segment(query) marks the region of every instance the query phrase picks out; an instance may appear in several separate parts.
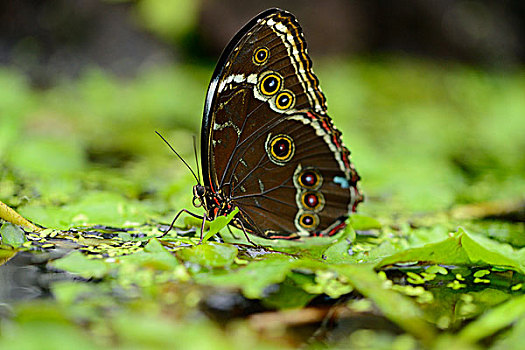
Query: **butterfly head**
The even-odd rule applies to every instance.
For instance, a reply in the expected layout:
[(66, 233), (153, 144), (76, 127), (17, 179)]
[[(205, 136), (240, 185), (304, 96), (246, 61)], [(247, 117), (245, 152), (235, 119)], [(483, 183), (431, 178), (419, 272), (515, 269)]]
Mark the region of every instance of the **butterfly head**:
[(203, 205), (206, 192), (206, 191), (205, 187), (199, 184), (198, 184), (193, 187), (193, 205), (196, 207), (200, 207)]

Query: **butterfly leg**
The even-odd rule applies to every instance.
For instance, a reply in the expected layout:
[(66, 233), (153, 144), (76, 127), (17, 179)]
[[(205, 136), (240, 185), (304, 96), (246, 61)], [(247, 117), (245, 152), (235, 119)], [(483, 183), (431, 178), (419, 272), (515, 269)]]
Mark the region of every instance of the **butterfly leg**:
[(205, 223), (207, 219), (207, 217), (205, 214), (202, 218), (202, 221), (200, 235), (200, 239), (198, 243), (199, 245), (202, 244), (203, 239), (204, 235), (204, 231)]
[(234, 239), (239, 239), (233, 232), (230, 227), (231, 226), (227, 225), (228, 230), (231, 235)]
[(248, 242), (252, 244), (254, 247), (258, 247), (257, 243), (256, 245), (253, 241), (251, 241), (245, 228), (241, 220), (239, 220), (239, 222), (243, 231), (244, 234)]
[[(198, 215), (191, 212), (186, 209), (181, 209), (176, 215), (167, 231), (165, 232), (160, 236), (157, 238), (161, 238), (167, 235), (168, 232), (171, 231), (176, 221), (180, 215), (184, 212), (196, 218), (201, 219), (204, 221), (205, 217), (203, 216)], [(202, 236), (202, 230), (201, 232), (201, 238)]]

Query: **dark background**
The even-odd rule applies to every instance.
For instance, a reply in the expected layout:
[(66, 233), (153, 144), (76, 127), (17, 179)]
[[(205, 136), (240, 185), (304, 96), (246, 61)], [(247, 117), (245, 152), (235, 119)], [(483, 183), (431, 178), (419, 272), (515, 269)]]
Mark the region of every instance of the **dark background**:
[(292, 0), (257, 2), (236, 0), (216, 1), (153, 1), (39, 0), (3, 0), (0, 4), (0, 64), (13, 66), (27, 73), (35, 86), (45, 87), (53, 84), (62, 77), (76, 77), (86, 66), (96, 65), (123, 76), (133, 75), (142, 66), (170, 62), (213, 62), (234, 33), (248, 20), (264, 9), (275, 6), (291, 11), (298, 17), (307, 37), (312, 56), (335, 55), (354, 55), (380, 57), (386, 54), (398, 54), (456, 61), (496, 69), (512, 69), (525, 63), (525, 2), (519, 0), (493, 1), (434, 0), (430, 1), (407, 0), (395, 1), (366, 0), (356, 1), (335, 0), (313, 1)]

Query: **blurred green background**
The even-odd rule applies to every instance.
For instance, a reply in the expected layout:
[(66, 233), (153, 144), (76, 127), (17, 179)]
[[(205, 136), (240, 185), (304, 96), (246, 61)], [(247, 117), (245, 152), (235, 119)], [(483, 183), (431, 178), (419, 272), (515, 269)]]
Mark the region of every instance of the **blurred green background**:
[(0, 4), (1, 17), (0, 118), (0, 198), (43, 225), (68, 226), (71, 222), (96, 223), (96, 218), (73, 220), (75, 213), (58, 210), (96, 195), (93, 201), (116, 196), (137, 206), (136, 214), (121, 220), (107, 215), (107, 223), (142, 222), (154, 218), (167, 221), (175, 210), (190, 207), (192, 177), (154, 133), (157, 129), (193, 164), (192, 135), (199, 136), (203, 104), (210, 76), (222, 48), (244, 23), (266, 7), (278, 6), (293, 12), (302, 24), (331, 115), (341, 132), (362, 178), (361, 186), (367, 198), (360, 211), (370, 215), (440, 211), (462, 204), (499, 200), (522, 200), (525, 187), (525, 141), (524, 14), (522, 1), (509, 1), (505, 3), (454, 1), (443, 4), (405, 1), (388, 4), (378, 1), (272, 1), (262, 4), (233, 1), (148, 0), (132, 1), (10, 1)]
[[(334, 322), (336, 347), (422, 349), (424, 341), (440, 333), (435, 349), (455, 347), (489, 347), (497, 336), (505, 341), (493, 348), (520, 347), (525, 326), (523, 306), (525, 155), (525, 6), (523, 1), (434, 1), (328, 0), (318, 1), (164, 0), (108, 1), (86, 0), (7, 0), (0, 3), (0, 200), (35, 222), (57, 230), (83, 225), (132, 226), (132, 231), (108, 232), (100, 226), (95, 230), (61, 232), (53, 244), (8, 225), (3, 225), (0, 255), (0, 347), (21, 348), (145, 348), (230, 348), (317, 347), (311, 341), (326, 324), (325, 316), (304, 325), (308, 332), (296, 333), (285, 309), (292, 308), (306, 317), (328, 305), (350, 312)], [(361, 230), (353, 242), (343, 240), (328, 248), (295, 246), (296, 261), (280, 254), (260, 254), (251, 247), (217, 244), (192, 245), (197, 240), (184, 235), (147, 240), (160, 233), (157, 223), (169, 223), (180, 208), (191, 209), (193, 177), (154, 133), (160, 131), (193, 166), (193, 135), (199, 137), (203, 106), (208, 83), (221, 51), (239, 28), (257, 13), (274, 5), (293, 12), (302, 25), (331, 116), (352, 153), (366, 199), (359, 207)], [(394, 269), (383, 266), (378, 278), (371, 266), (386, 257), (399, 262), (404, 254), (430, 263), (436, 272), (408, 264)], [(36, 251), (15, 253), (12, 242)], [(467, 214), (459, 219), (453, 216), (460, 208)], [(459, 262), (456, 257), (475, 253)]]

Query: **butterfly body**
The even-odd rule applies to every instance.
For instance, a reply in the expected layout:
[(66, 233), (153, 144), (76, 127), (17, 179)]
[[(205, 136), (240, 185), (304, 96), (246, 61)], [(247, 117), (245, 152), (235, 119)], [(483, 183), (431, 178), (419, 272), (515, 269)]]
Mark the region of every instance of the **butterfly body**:
[(326, 113), (326, 103), (317, 78), (312, 70), (301, 28), (293, 15), (283, 10), (273, 9), (261, 13), (236, 34), (224, 51), (214, 72), (207, 95), (202, 126), (201, 143), (203, 177), (204, 183), (195, 187), (194, 196), (206, 211), (206, 218), (211, 220), (239, 208), (239, 212), (231, 223), (247, 232), (261, 237), (291, 239), (300, 237), (332, 235), (344, 227), (345, 220), (363, 198), (356, 186), (359, 178), (349, 158), (349, 152), (343, 144), (339, 133)]

